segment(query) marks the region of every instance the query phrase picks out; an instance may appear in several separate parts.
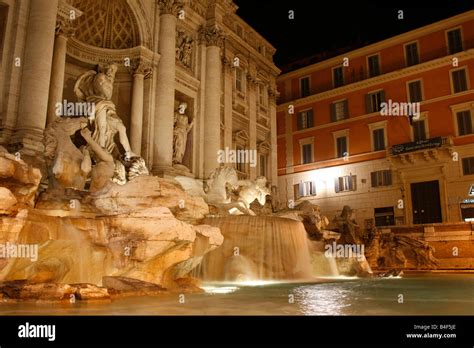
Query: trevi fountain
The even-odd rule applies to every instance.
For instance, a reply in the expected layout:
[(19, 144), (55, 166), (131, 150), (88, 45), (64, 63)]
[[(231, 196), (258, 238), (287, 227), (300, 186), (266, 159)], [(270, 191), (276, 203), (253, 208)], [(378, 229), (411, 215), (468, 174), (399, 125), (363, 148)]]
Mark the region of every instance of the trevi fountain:
[[(77, 79), (74, 90), (78, 101), (94, 106), (85, 117), (58, 117), (44, 130), (45, 168), (38, 168), (25, 162), (19, 153), (11, 153), (0, 147), (0, 240), (3, 256), (0, 260), (0, 310), (4, 315), (23, 314), (99, 315), (104, 314), (276, 314), (344, 315), (349, 314), (473, 314), (462, 289), (472, 285), (473, 279), (402, 274), (405, 268), (424, 270), (436, 269), (437, 262), (429, 245), (419, 240), (373, 229), (362, 229), (355, 221), (350, 206), (341, 207), (341, 214), (331, 219), (321, 214), (321, 208), (307, 201), (290, 207), (279, 201), (274, 189), (270, 188), (265, 177), (241, 181), (233, 167), (219, 166), (203, 181), (187, 175), (164, 178), (151, 175), (143, 158), (132, 152), (124, 125), (111, 98), (117, 66), (106, 64), (85, 73)], [(193, 126), (187, 116), (187, 103), (179, 103), (175, 116), (173, 163), (186, 175), (186, 167), (181, 164), (189, 132)], [(396, 299), (407, 286), (413, 305), (404, 306)], [(459, 299), (446, 306), (442, 303), (450, 296)]]

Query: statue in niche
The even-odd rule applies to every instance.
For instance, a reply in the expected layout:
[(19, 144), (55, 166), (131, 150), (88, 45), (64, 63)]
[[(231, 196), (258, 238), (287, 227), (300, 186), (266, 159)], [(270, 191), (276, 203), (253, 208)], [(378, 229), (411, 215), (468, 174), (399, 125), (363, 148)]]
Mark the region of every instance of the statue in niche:
[(92, 138), (103, 148), (112, 154), (116, 146), (114, 138), (118, 132), (120, 143), (125, 151), (125, 158), (137, 157), (131, 150), (125, 127), (122, 121), (116, 112), (116, 106), (111, 100), (116, 73), (118, 69), (117, 65), (113, 63), (103, 66), (99, 66), (97, 71), (92, 70), (87, 72), (80, 76), (75, 85), (74, 91), (79, 101), (90, 103), (95, 106), (95, 113), (88, 116), (94, 128)]
[[(116, 108), (111, 99), (114, 81), (117, 67), (114, 63), (99, 67), (98, 71), (89, 71), (80, 76), (75, 85), (74, 90), (79, 100), (89, 104), (90, 113), (87, 117), (59, 117), (49, 125), (45, 132), (45, 148), (51, 188), (71, 188), (81, 191), (85, 189), (86, 183), (90, 178), (89, 191), (94, 192), (99, 191), (113, 182), (122, 185), (138, 176), (150, 175), (143, 159), (132, 152), (128, 140), (125, 127), (116, 112)], [(119, 149), (114, 138), (118, 134), (123, 150)], [(80, 132), (82, 140), (78, 138)], [(76, 137), (73, 142), (72, 137)], [(120, 152), (124, 150), (124, 155)]]
[(185, 66), (189, 68), (193, 67), (192, 66), (192, 58), (193, 40), (182, 32), (178, 33), (176, 52), (176, 58)]
[(174, 143), (173, 150), (173, 164), (181, 164), (185, 153), (188, 135), (191, 130), (193, 126), (194, 120), (189, 123), (189, 118), (186, 113), (187, 103), (183, 102), (179, 106), (175, 113), (174, 120), (173, 143)]

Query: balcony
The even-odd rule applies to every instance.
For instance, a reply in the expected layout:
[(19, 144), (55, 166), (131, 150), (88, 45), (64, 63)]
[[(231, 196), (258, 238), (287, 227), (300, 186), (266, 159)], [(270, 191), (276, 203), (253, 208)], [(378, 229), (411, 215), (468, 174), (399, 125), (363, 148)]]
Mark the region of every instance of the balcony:
[(387, 150), (389, 159), (392, 161), (396, 158), (400, 160), (402, 164), (413, 164), (420, 158), (422, 158), (426, 161), (439, 161), (440, 150), (447, 150), (449, 156), (452, 156), (452, 137), (436, 137), (418, 141), (393, 145), (392, 147)]

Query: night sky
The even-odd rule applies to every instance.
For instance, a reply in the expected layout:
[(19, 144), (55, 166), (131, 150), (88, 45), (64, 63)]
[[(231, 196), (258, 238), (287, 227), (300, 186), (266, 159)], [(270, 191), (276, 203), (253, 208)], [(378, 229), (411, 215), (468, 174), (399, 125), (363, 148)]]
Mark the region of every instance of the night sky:
[[(416, 8), (409, 6), (416, 0), (408, 1), (357, 1), (347, 4), (338, 0), (332, 0), (325, 3), (321, 7), (322, 0), (233, 0), (239, 7), (237, 14), (253, 27), (278, 50), (274, 58), (278, 67), (288, 70), (288, 64), (314, 55), (319, 61), (399, 34), (447, 18), (474, 8), (474, 2), (466, 0), (443, 0), (434, 2), (436, 7)], [(398, 20), (398, 10), (404, 10), (404, 20)], [(294, 11), (295, 19), (291, 20), (287, 17), (290, 10)]]

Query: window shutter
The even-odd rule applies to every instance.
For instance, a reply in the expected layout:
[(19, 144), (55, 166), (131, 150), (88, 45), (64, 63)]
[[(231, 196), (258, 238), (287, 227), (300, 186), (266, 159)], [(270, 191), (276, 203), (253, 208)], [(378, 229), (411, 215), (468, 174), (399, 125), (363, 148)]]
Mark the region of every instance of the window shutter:
[(313, 181), (311, 183), (311, 195), (316, 195), (316, 183), (317, 182)]
[(371, 99), (371, 95), (369, 94), (368, 93), (365, 97), (366, 108), (366, 112), (367, 114), (372, 113), (374, 108), (372, 106)]
[(373, 187), (377, 187), (377, 173), (375, 172), (371, 172), (371, 186)]
[(300, 184), (294, 184), (294, 194), (295, 200), (299, 199), (300, 198), (299, 185)]
[(313, 110), (308, 110), (307, 112), (307, 116), (308, 128), (310, 128), (314, 126), (313, 114)]
[(392, 172), (391, 170), (388, 170), (384, 171), (384, 184), (388, 186), (391, 185), (392, 185)]
[(303, 129), (303, 116), (301, 112), (300, 111), (297, 115), (297, 130), (299, 130)]
[(305, 191), (305, 185), (302, 183), (300, 183), (299, 186), (299, 193), (300, 197), (302, 197), (306, 196)]
[(339, 178), (337, 176), (335, 179), (335, 191), (336, 193), (340, 192)]
[(348, 100), (344, 100), (343, 104), (344, 106), (344, 118), (349, 118)]
[(355, 191), (356, 191), (357, 181), (357, 177), (356, 175), (352, 175), (351, 178), (351, 185), (350, 190)]
[[(380, 102), (382, 103), (386, 101), (385, 98), (385, 92), (386, 91), (382, 90), (378, 93), (380, 93)], [(380, 105), (379, 106), (380, 108)]]
[(335, 103), (331, 103), (330, 107), (331, 117), (331, 122), (335, 122), (337, 121), (336, 116), (336, 107)]

